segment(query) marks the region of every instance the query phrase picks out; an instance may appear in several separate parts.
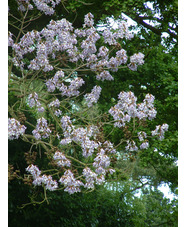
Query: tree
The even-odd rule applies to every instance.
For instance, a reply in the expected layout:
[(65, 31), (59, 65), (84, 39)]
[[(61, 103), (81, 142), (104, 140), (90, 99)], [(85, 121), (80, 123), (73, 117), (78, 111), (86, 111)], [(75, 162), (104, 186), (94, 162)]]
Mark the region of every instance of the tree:
[[(147, 94), (140, 98), (141, 104), (147, 104), (146, 116), (142, 117), (149, 120), (142, 121), (139, 116), (141, 110), (136, 107), (136, 102), (132, 101), (133, 107), (124, 99), (135, 100), (136, 98), (132, 92), (120, 92), (118, 104), (116, 99), (107, 109), (114, 118), (116, 128), (107, 120), (113, 120), (111, 116), (101, 114), (100, 110), (107, 110), (105, 105), (92, 106), (100, 96), (100, 86), (104, 84), (111, 85), (113, 81), (101, 82), (106, 79), (112, 80), (112, 76), (108, 71), (104, 71), (104, 67), (112, 71), (118, 79), (119, 73), (115, 72), (120, 65), (127, 62), (126, 52), (122, 49), (123, 43), (118, 40), (118, 45), (112, 37), (122, 38), (130, 34), (121, 29), (116, 31), (106, 30), (111, 36), (103, 32), (99, 33), (93, 28), (93, 17), (91, 13), (85, 16), (84, 30), (76, 30), (77, 41), (73, 35), (74, 30), (67, 20), (51, 21), (46, 29), (41, 32), (26, 32), (28, 22), (22, 22), (19, 27), (15, 44), (12, 33), (9, 33), (10, 49), (9, 85), (10, 103), (9, 111), (11, 118), (9, 122), (10, 130), (9, 139), (14, 139), (20, 137), (24, 140), (20, 148), (20, 140), (15, 154), (10, 156), (10, 163), (15, 167), (15, 163), (19, 159), (19, 172), (14, 172), (10, 165), (10, 178), (16, 177), (28, 184), (32, 184), (31, 177), (35, 186), (43, 184), (44, 195), (40, 187), (34, 187), (31, 193), (31, 203), (41, 204), (34, 199), (35, 194), (44, 201), (48, 201), (48, 190), (55, 190), (57, 186), (56, 176), (63, 174), (60, 181), (64, 185), (64, 189), (70, 193), (78, 192), (84, 184), (86, 190), (95, 188), (91, 181), (99, 185), (106, 179), (116, 179), (123, 174), (120, 169), (112, 176), (114, 165), (117, 155), (114, 146), (132, 151), (131, 159), (136, 156), (136, 146), (134, 140), (122, 141), (122, 133), (130, 140), (138, 130), (144, 130), (145, 124), (150, 123), (149, 133), (157, 123), (149, 121), (157, 115), (154, 106), (154, 96)], [(151, 157), (155, 147), (161, 147), (165, 146), (152, 140), (153, 145), (150, 152), (143, 152), (139, 156), (143, 166), (150, 161), (157, 167), (156, 161), (159, 155), (154, 161)], [(133, 55), (128, 63), (128, 67), (134, 70), (139, 65), (143, 64), (144, 55), (140, 53), (136, 55), (130, 51)], [(122, 112), (122, 105), (127, 103), (128, 107), (125, 111), (132, 120), (131, 124), (126, 124), (125, 119), (114, 113), (113, 104), (116, 110)], [(158, 137), (163, 138), (168, 126), (162, 122), (163, 126), (158, 126), (153, 134)], [(141, 131), (141, 143), (137, 142), (141, 150), (148, 148), (149, 144), (145, 134)], [(99, 65), (108, 52), (110, 44), (114, 47), (106, 59), (106, 65)], [(109, 101), (108, 90), (103, 90), (101, 99)], [(63, 37), (55, 30), (57, 25), (62, 26)], [(139, 115), (130, 116), (129, 105)], [(112, 133), (107, 137), (115, 143), (104, 142), (110, 129)], [(102, 48), (96, 54), (94, 43)], [(20, 162), (20, 155), (22, 160), (26, 149), (26, 161)], [(87, 93), (84, 97), (79, 93), (79, 89)], [(28, 164), (27, 171), (30, 175), (25, 175), (26, 162)], [(59, 42), (63, 42), (61, 48), (55, 46)], [(69, 185), (68, 178), (77, 185)], [(10, 144), (15, 147), (17, 143), (13, 140)], [(91, 150), (89, 145), (85, 141), (96, 147)], [(90, 94), (92, 84), (97, 84)], [(63, 116), (60, 123), (59, 117), (63, 110)], [(42, 166), (42, 172), (35, 166)], [(23, 11), (22, 18), (28, 13)], [(93, 163), (92, 171), (88, 166)], [(66, 47), (72, 41), (72, 47)], [(86, 87), (83, 82), (90, 83)], [(125, 26), (121, 21), (119, 26)], [(81, 139), (86, 135), (86, 141)], [(55, 169), (49, 168), (48, 163)], [(54, 66), (55, 76), (52, 71)], [(103, 42), (107, 43), (103, 48)], [(58, 92), (62, 92), (62, 98)], [(23, 124), (26, 123), (27, 130)], [(112, 168), (108, 169), (110, 163)], [(172, 90), (175, 92), (175, 85)], [(47, 50), (48, 46), (52, 50)], [(88, 65), (88, 69), (83, 66)], [(132, 85), (130, 80), (128, 85)], [(47, 121), (51, 123), (49, 127)], [(37, 149), (37, 154), (33, 149)], [(102, 39), (98, 38), (101, 34)], [(44, 174), (49, 172), (51, 175)], [(54, 176), (53, 180), (50, 175)], [(122, 130), (118, 129), (118, 125)]]

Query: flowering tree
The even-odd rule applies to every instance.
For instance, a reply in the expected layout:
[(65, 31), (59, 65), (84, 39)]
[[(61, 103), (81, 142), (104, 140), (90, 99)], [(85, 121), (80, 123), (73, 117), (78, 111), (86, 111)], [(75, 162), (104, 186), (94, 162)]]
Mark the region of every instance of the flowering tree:
[[(16, 26), (19, 30), (17, 34), (8, 33), (9, 53), (9, 96), (15, 95), (14, 100), (9, 102), (8, 136), (9, 140), (16, 140), (20, 139), (30, 144), (30, 150), (26, 158), (28, 165), (23, 175), (10, 172), (10, 177), (14, 176), (33, 187), (44, 187), (44, 201), (47, 200), (46, 191), (64, 190), (70, 194), (78, 192), (89, 192), (95, 189), (95, 185), (102, 185), (115, 171), (113, 162), (121, 157), (117, 148), (122, 144), (125, 148), (125, 154), (137, 154), (148, 148), (155, 139), (162, 140), (168, 128), (168, 124), (158, 125), (155, 129), (147, 128), (148, 124), (156, 117), (157, 112), (154, 106), (155, 97), (151, 94), (146, 94), (142, 102), (138, 102), (133, 92), (129, 91), (121, 91), (118, 96), (118, 103), (108, 110), (106, 119), (97, 111), (93, 118), (88, 117), (99, 104), (102, 88), (97, 84), (92, 85), (92, 90), (87, 92), (86, 85), (87, 72), (98, 81), (114, 80), (114, 73), (123, 67), (135, 71), (139, 65), (144, 65), (144, 54), (135, 52), (130, 58), (124, 48), (125, 41), (133, 38), (124, 21), (118, 21), (118, 29), (106, 28), (102, 31), (98, 31), (94, 24), (94, 17), (91, 13), (85, 14), (84, 23), (80, 29), (74, 29), (73, 25), (64, 18), (56, 21), (52, 20), (40, 31), (27, 31), (27, 26), (37, 18), (33, 12), (36, 8), (46, 15), (53, 15), (55, 6), (61, 1), (46, 0), (38, 1), (25, 1), (17, 0), (18, 6), (22, 19), (16, 18), (9, 9), (9, 16), (16, 20)], [(123, 139), (116, 144), (109, 140), (104, 130), (106, 124), (113, 128), (119, 128), (123, 133)], [(43, 159), (49, 163), (44, 165), (37, 166), (37, 155), (32, 149), (36, 149), (39, 154), (41, 148), (45, 151)]]

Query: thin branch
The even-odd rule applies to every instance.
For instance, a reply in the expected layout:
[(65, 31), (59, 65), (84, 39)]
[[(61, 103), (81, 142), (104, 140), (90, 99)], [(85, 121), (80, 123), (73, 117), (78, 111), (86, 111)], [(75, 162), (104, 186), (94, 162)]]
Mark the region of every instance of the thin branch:
[[(176, 39), (178, 39), (178, 35), (170, 31), (169, 29), (165, 30), (156, 28), (150, 25), (143, 21), (150, 18), (149, 17), (145, 17), (137, 15), (137, 14), (134, 16), (127, 12), (124, 12), (126, 15), (139, 24), (143, 25), (146, 28), (150, 30), (155, 33), (155, 34), (160, 35), (163, 33), (161, 32), (166, 32), (172, 37)], [(154, 18), (152, 19), (157, 20), (159, 23), (160, 21), (160, 20), (158, 21), (158, 19)]]

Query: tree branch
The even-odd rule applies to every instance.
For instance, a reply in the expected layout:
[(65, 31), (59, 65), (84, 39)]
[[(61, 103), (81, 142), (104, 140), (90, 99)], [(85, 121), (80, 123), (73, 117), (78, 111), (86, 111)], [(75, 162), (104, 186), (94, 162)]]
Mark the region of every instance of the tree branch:
[[(176, 39), (176, 40), (178, 39), (178, 35), (173, 32), (172, 32), (168, 29), (164, 31), (163, 29), (159, 29), (154, 27), (150, 25), (143, 21), (149, 19), (153, 20), (152, 19), (152, 18), (150, 18), (146, 16), (143, 17), (136, 14), (135, 16), (134, 16), (129, 13), (124, 12), (126, 15), (139, 24), (143, 25), (146, 28), (150, 30), (154, 33), (158, 35), (160, 35), (164, 32), (167, 32), (171, 37)], [(154, 20), (157, 20), (158, 22), (162, 21), (157, 18), (153, 18)]]

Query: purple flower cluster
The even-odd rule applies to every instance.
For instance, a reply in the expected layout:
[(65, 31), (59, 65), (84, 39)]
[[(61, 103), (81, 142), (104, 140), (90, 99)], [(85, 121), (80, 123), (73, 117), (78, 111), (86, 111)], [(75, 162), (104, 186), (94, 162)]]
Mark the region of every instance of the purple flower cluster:
[(154, 107), (154, 96), (149, 94), (146, 95), (145, 98), (142, 103), (138, 104), (136, 103), (137, 99), (134, 95), (134, 93), (132, 92), (121, 92), (118, 96), (119, 100), (117, 104), (109, 110), (109, 112), (113, 117), (116, 122), (114, 123), (115, 127), (124, 127), (126, 123), (126, 122), (130, 122), (131, 118), (135, 118), (136, 117), (140, 119), (140, 120), (143, 119), (149, 118), (147, 119), (151, 120), (156, 117), (156, 114), (157, 112)]
[(102, 89), (101, 88), (101, 87), (96, 85), (91, 91), (91, 93), (87, 94), (84, 95), (85, 99), (87, 103), (87, 106), (90, 107), (94, 104), (92, 103), (97, 103), (98, 100)]
[[(119, 66), (127, 63), (128, 58), (124, 49), (117, 50), (115, 58), (113, 55), (109, 60), (109, 49), (105, 46), (101, 46), (97, 51), (96, 43), (102, 36), (106, 44), (112, 45), (116, 45), (118, 44), (117, 40), (131, 37), (129, 33), (126, 25), (124, 22), (120, 22), (117, 29), (113, 32), (107, 28), (101, 33), (98, 33), (94, 25), (93, 15), (89, 13), (85, 15), (83, 29), (74, 29), (71, 23), (64, 18), (56, 21), (52, 20), (50, 22), (46, 27), (39, 32), (35, 31), (28, 32), (22, 37), (18, 43), (13, 44), (11, 36), (9, 34), (9, 42), (16, 54), (16, 56), (13, 60), (14, 64), (23, 68), (24, 64), (21, 60), (25, 54), (30, 53), (34, 51), (36, 57), (30, 61), (28, 68), (32, 70), (42, 70), (46, 72), (53, 70), (53, 66), (51, 65), (49, 60), (52, 56), (54, 60), (60, 51), (68, 57), (68, 61), (77, 63), (80, 60), (87, 63), (86, 64), (92, 71), (96, 71), (96, 78), (99, 80), (113, 80), (113, 77), (111, 76), (109, 71), (105, 71), (105, 68), (109, 69), (112, 71), (117, 71)], [(41, 10), (48, 14), (52, 14), (53, 8), (61, 1), (45, 0), (34, 0), (34, 4)], [(144, 63), (143, 59), (144, 55), (141, 53), (131, 55), (129, 67), (133, 70), (134, 66), (140, 65)], [(61, 89), (63, 94), (70, 96), (78, 94), (74, 90), (67, 92), (67, 87), (62, 83)], [(47, 83), (48, 90), (52, 92), (55, 86), (50, 79)], [(72, 82), (72, 83), (85, 83), (79, 79)], [(52, 7), (47, 6), (51, 3)]]
[(33, 70), (37, 70), (41, 69), (46, 72), (49, 71), (53, 70), (53, 66), (49, 64), (49, 56), (50, 56), (55, 59), (56, 57), (56, 53), (58, 52), (69, 51), (70, 54), (72, 49), (74, 49), (74, 45), (77, 44), (76, 35), (72, 33), (73, 28), (70, 22), (69, 22), (65, 19), (60, 19), (62, 20), (55, 21), (51, 20), (49, 24), (48, 23), (47, 28), (45, 28), (40, 32), (39, 33), (40, 38), (39, 39), (35, 39), (36, 45), (35, 43), (36, 49), (36, 58), (32, 59), (28, 68), (29, 68)]
[(103, 70), (105, 71), (103, 71), (99, 74), (96, 75), (96, 79), (99, 80), (104, 81), (105, 80), (109, 80), (110, 81), (115, 79), (111, 76), (111, 75), (109, 71)]
[(59, 182), (65, 186), (64, 192), (65, 191), (69, 193), (69, 194), (73, 194), (77, 192), (81, 192), (80, 186), (83, 186), (83, 184), (80, 180), (76, 180), (73, 173), (72, 174), (71, 170), (66, 170), (64, 174), (60, 179)]
[[(53, 12), (55, 12), (53, 8), (55, 8), (56, 5), (60, 3), (60, 0), (32, 0), (34, 4), (37, 8), (38, 10), (42, 12), (46, 15), (51, 15), (55, 13)], [(28, 10), (32, 10), (34, 5), (30, 4), (30, 0), (17, 0), (18, 6), (18, 10), (19, 10), (23, 12), (27, 10), (28, 8)], [(50, 4), (51, 6), (47, 5)]]
[(23, 56), (28, 53), (32, 53), (35, 49), (36, 48), (35, 45), (35, 41), (39, 42), (40, 40), (41, 39), (38, 31), (30, 31), (32, 32), (27, 32), (26, 34), (22, 36), (19, 42), (20, 43), (14, 43), (12, 46), (12, 47), (16, 54), (16, 58), (20, 60), (21, 59), (23, 59)]
[(99, 57), (103, 58), (107, 60), (109, 55), (109, 49), (106, 47), (105, 46), (101, 46), (99, 49), (99, 51), (97, 55)]
[(129, 40), (130, 40), (134, 37), (133, 33), (132, 33), (129, 31), (127, 23), (124, 21), (118, 21), (117, 26), (118, 26), (118, 30), (117, 28), (116, 31), (114, 35), (116, 39), (120, 38), (121, 39), (125, 38)]
[(41, 172), (38, 167), (32, 164), (30, 165), (26, 168), (26, 171), (30, 173), (33, 177), (34, 179), (38, 178), (41, 174)]
[(89, 12), (86, 16), (85, 14), (84, 23), (83, 27), (93, 27), (94, 23), (94, 19), (93, 21), (94, 16), (90, 13)]
[[(99, 167), (98, 173), (100, 173), (102, 167), (102, 173), (102, 174), (107, 172), (103, 169), (103, 168), (107, 168), (110, 164), (110, 160), (108, 156), (105, 154), (111, 154), (116, 153), (116, 151), (113, 147), (113, 144), (109, 141), (105, 141), (103, 144), (99, 142), (95, 142), (95, 141), (90, 139), (90, 137), (96, 138), (96, 135), (99, 131), (97, 127), (95, 126), (91, 126), (87, 128), (75, 128), (72, 124), (69, 117), (65, 116), (63, 116), (61, 120), (63, 131), (64, 129), (64, 136), (65, 138), (60, 141), (60, 145), (65, 145), (72, 142), (73, 141), (79, 144), (82, 150), (82, 155), (87, 158), (87, 157), (92, 156), (95, 151), (99, 148), (101, 149), (99, 153), (97, 153), (97, 158), (94, 159), (94, 161), (93, 166), (98, 168)], [(103, 149), (100, 148), (103, 147)]]
[(147, 149), (149, 146), (149, 142), (148, 141), (145, 141), (140, 145), (140, 149)]
[(60, 105), (60, 101), (57, 99), (55, 100), (48, 104), (50, 105), (47, 106), (52, 107), (55, 109), (54, 115), (55, 114), (58, 118), (62, 113), (63, 112), (59, 109), (56, 110), (55, 108), (58, 108)]
[(83, 175), (85, 178), (86, 183), (84, 185), (85, 188), (90, 189), (94, 189), (95, 186), (94, 185), (98, 175), (94, 172), (88, 167), (87, 167), (83, 169)]
[(113, 145), (110, 141), (106, 141), (103, 143), (103, 147), (106, 153), (115, 154), (116, 152), (116, 151), (113, 146)]
[(99, 152), (97, 154), (96, 158), (94, 160), (93, 166), (96, 168), (95, 171), (100, 177), (96, 179), (97, 184), (101, 184), (104, 183), (105, 179), (105, 176), (107, 172), (111, 172), (109, 173), (112, 174), (116, 171), (112, 169), (108, 169), (108, 168), (110, 165), (110, 159), (108, 155), (106, 155), (106, 152), (102, 147)]
[(126, 151), (131, 151), (129, 152), (137, 151), (138, 150), (138, 146), (137, 148), (135, 141), (131, 140), (127, 140), (127, 146), (125, 147)]
[(111, 29), (109, 28), (104, 29), (103, 33), (102, 33), (104, 40), (104, 42), (109, 44), (110, 45), (117, 45), (117, 39), (124, 39), (122, 38), (131, 39), (133, 38), (133, 34), (130, 32), (129, 31), (126, 23), (123, 21), (119, 22), (118, 20), (117, 25), (117, 29), (116, 27), (115, 31), (111, 31)]
[(13, 118), (8, 118), (8, 139), (11, 140), (18, 139), (21, 134), (22, 136), (25, 132), (26, 128), (25, 126), (20, 124), (20, 122)]
[(154, 106), (154, 102), (155, 98), (153, 95), (149, 94), (148, 93), (145, 97), (145, 100), (144, 98), (143, 103), (138, 104), (138, 112), (137, 117), (140, 119), (144, 119), (148, 118), (150, 120), (154, 119), (156, 116), (157, 112)]
[(59, 89), (62, 93), (61, 94), (62, 96), (66, 96), (70, 97), (74, 96), (78, 96), (80, 92), (77, 90), (85, 83), (84, 80), (81, 78), (76, 78), (70, 81), (70, 85), (68, 87), (63, 84), (62, 85)]
[(14, 40), (12, 38), (13, 34), (10, 32), (8, 32), (8, 46), (12, 47), (14, 43)]
[(62, 82), (59, 80), (62, 78), (64, 78), (64, 73), (61, 69), (61, 71), (57, 71), (54, 76), (55, 77), (50, 78), (52, 79), (47, 80), (46, 85), (49, 92), (53, 92), (57, 87), (58, 89), (62, 86)]
[(44, 107), (42, 107), (40, 102), (38, 100), (38, 94), (35, 92), (34, 92), (28, 96), (28, 103), (29, 107), (34, 108), (32, 107), (37, 107), (38, 108), (38, 112), (44, 112)]
[(70, 79), (70, 84), (71, 85), (67, 86), (61, 81), (65, 81), (64, 76), (64, 72), (62, 71), (58, 71), (51, 79), (47, 80), (46, 85), (49, 92), (53, 92), (56, 88), (57, 89), (62, 92), (61, 93), (62, 96), (66, 96), (70, 97), (79, 95), (79, 93), (78, 89), (85, 83), (83, 79), (78, 77), (73, 79)]
[(114, 123), (115, 127), (121, 127), (125, 126), (125, 122), (130, 122), (131, 118), (136, 116), (137, 109), (136, 108), (137, 104), (136, 103), (137, 99), (132, 92), (120, 92), (120, 94), (118, 96), (119, 100), (117, 104), (109, 110), (109, 112), (113, 117), (116, 122)]
[[(61, 2), (60, 0), (54, 0), (56, 1), (52, 0), (33, 0), (34, 3), (38, 10), (39, 10), (43, 12), (44, 12), (45, 15), (51, 15), (55, 13), (53, 12), (55, 12), (53, 8)], [(53, 6), (51, 7), (46, 4), (50, 4)]]
[(83, 153), (83, 156), (86, 157), (92, 156), (92, 155), (96, 148), (97, 150), (98, 146), (98, 143), (94, 141), (89, 139), (89, 137), (85, 136), (87, 137), (84, 137), (80, 145), (82, 149)]
[(59, 107), (60, 105), (60, 101), (57, 99), (53, 101), (47, 106), (52, 107)]
[(100, 151), (101, 152), (97, 153), (97, 156), (94, 160), (93, 166), (97, 168), (100, 167), (104, 168), (103, 169), (107, 168), (110, 164), (110, 158), (105, 154), (105, 150), (104, 149), (100, 149)]
[(144, 54), (140, 53), (136, 54), (134, 54), (134, 55), (130, 57), (130, 64), (128, 65), (129, 69), (134, 70), (132, 71), (136, 71), (137, 70), (137, 66), (140, 65), (144, 64), (144, 59), (143, 61), (144, 57)]
[(80, 128), (76, 128), (76, 130), (71, 121), (69, 117), (67, 116), (63, 116), (61, 120), (62, 126), (64, 133), (64, 140), (63, 138), (60, 142), (61, 145), (65, 145), (70, 143), (73, 141), (77, 142), (81, 146), (83, 153), (82, 153), (84, 157), (87, 157), (92, 155), (94, 151), (94, 150), (98, 148), (98, 143), (92, 140), (90, 140), (90, 137), (92, 137), (94, 133), (94, 131), (93, 133), (94, 127), (90, 127), (89, 129)]
[(27, 10), (28, 8), (28, 10), (32, 10), (33, 9), (33, 5), (31, 3), (30, 5), (30, 0), (16, 0), (18, 4), (18, 10), (19, 10), (23, 12)]
[(106, 30), (105, 28), (102, 34), (103, 38), (104, 38), (104, 42), (109, 44), (110, 45), (116, 45), (117, 43), (116, 39), (115, 38), (114, 34), (110, 29), (106, 28)]
[(38, 140), (42, 138), (48, 138), (51, 133), (51, 131), (48, 126), (47, 121), (46, 119), (42, 117), (43, 118), (39, 118), (37, 121), (36, 129), (32, 131), (33, 134), (36, 139)]
[(42, 67), (44, 72), (45, 72), (53, 70), (53, 66), (49, 64), (48, 55), (48, 51), (47, 46), (43, 43), (39, 43), (38, 45), (37, 43), (36, 50), (37, 48), (36, 54), (37, 54), (35, 59), (31, 60), (30, 65), (28, 67), (29, 69), (36, 70), (40, 70)]
[(145, 138), (147, 138), (147, 134), (145, 132), (141, 131), (137, 133), (139, 134), (138, 135), (139, 141), (143, 141), (144, 142), (140, 145), (140, 149), (147, 149), (149, 147), (149, 143), (147, 139), (146, 141)]
[[(97, 33), (95, 28), (90, 28), (85, 31), (86, 33), (86, 37), (85, 37), (86, 39), (81, 42), (81, 48), (82, 50), (79, 56), (80, 56), (80, 57), (83, 61), (86, 60), (89, 64), (92, 61), (98, 60), (96, 59), (98, 58), (94, 55), (97, 52), (96, 43), (100, 38), (100, 35)], [(95, 57), (90, 57), (92, 55)], [(88, 67), (90, 65), (88, 64), (87, 64)]]
[(32, 164), (30, 165), (26, 168), (26, 171), (30, 173), (32, 176), (34, 180), (33, 179), (33, 183), (35, 186), (39, 186), (44, 185), (47, 190), (53, 191), (57, 189), (58, 187), (58, 185), (56, 181), (52, 179), (52, 176), (42, 175), (41, 177), (41, 172), (38, 167)]
[(54, 160), (57, 160), (57, 165), (61, 167), (67, 166), (68, 167), (72, 166), (71, 165), (70, 159), (69, 161), (62, 152), (58, 151), (56, 151), (53, 157)]
[(158, 136), (160, 140), (163, 140), (164, 138), (165, 131), (168, 131), (168, 126), (169, 128), (168, 124), (164, 123), (161, 127), (161, 125), (156, 126), (156, 129), (150, 133), (152, 133), (152, 136)]
[(112, 169), (104, 169), (104, 167), (102, 167), (106, 164), (107, 166), (107, 162), (109, 162), (108, 158), (107, 158), (108, 156), (101, 155), (100, 152), (95, 159), (95, 165), (98, 167), (95, 170), (95, 172), (93, 171), (88, 167), (84, 168), (82, 173), (85, 178), (85, 182), (84, 187), (88, 189), (94, 189), (95, 185), (96, 184), (100, 185), (104, 183), (105, 181), (105, 176), (107, 172), (111, 172), (109, 173), (112, 174), (116, 171)]
[(61, 125), (63, 130), (64, 138), (65, 136), (65, 141), (62, 140), (60, 143), (62, 144), (66, 144), (63, 142), (67, 141), (67, 143), (71, 143), (72, 139), (71, 141), (71, 133), (73, 132), (74, 126), (73, 126), (69, 116), (63, 116), (61, 119)]
[(144, 138), (148, 137), (147, 136), (147, 134), (145, 132), (141, 131), (139, 132), (138, 133), (138, 137), (140, 141), (144, 141)]
[[(138, 151), (138, 148), (134, 140), (127, 140), (127, 146), (125, 147), (126, 151), (131, 151), (129, 152)], [(143, 138), (143, 141), (140, 146), (140, 148), (141, 150), (146, 149), (149, 147), (149, 143), (148, 140), (144, 140)]]

